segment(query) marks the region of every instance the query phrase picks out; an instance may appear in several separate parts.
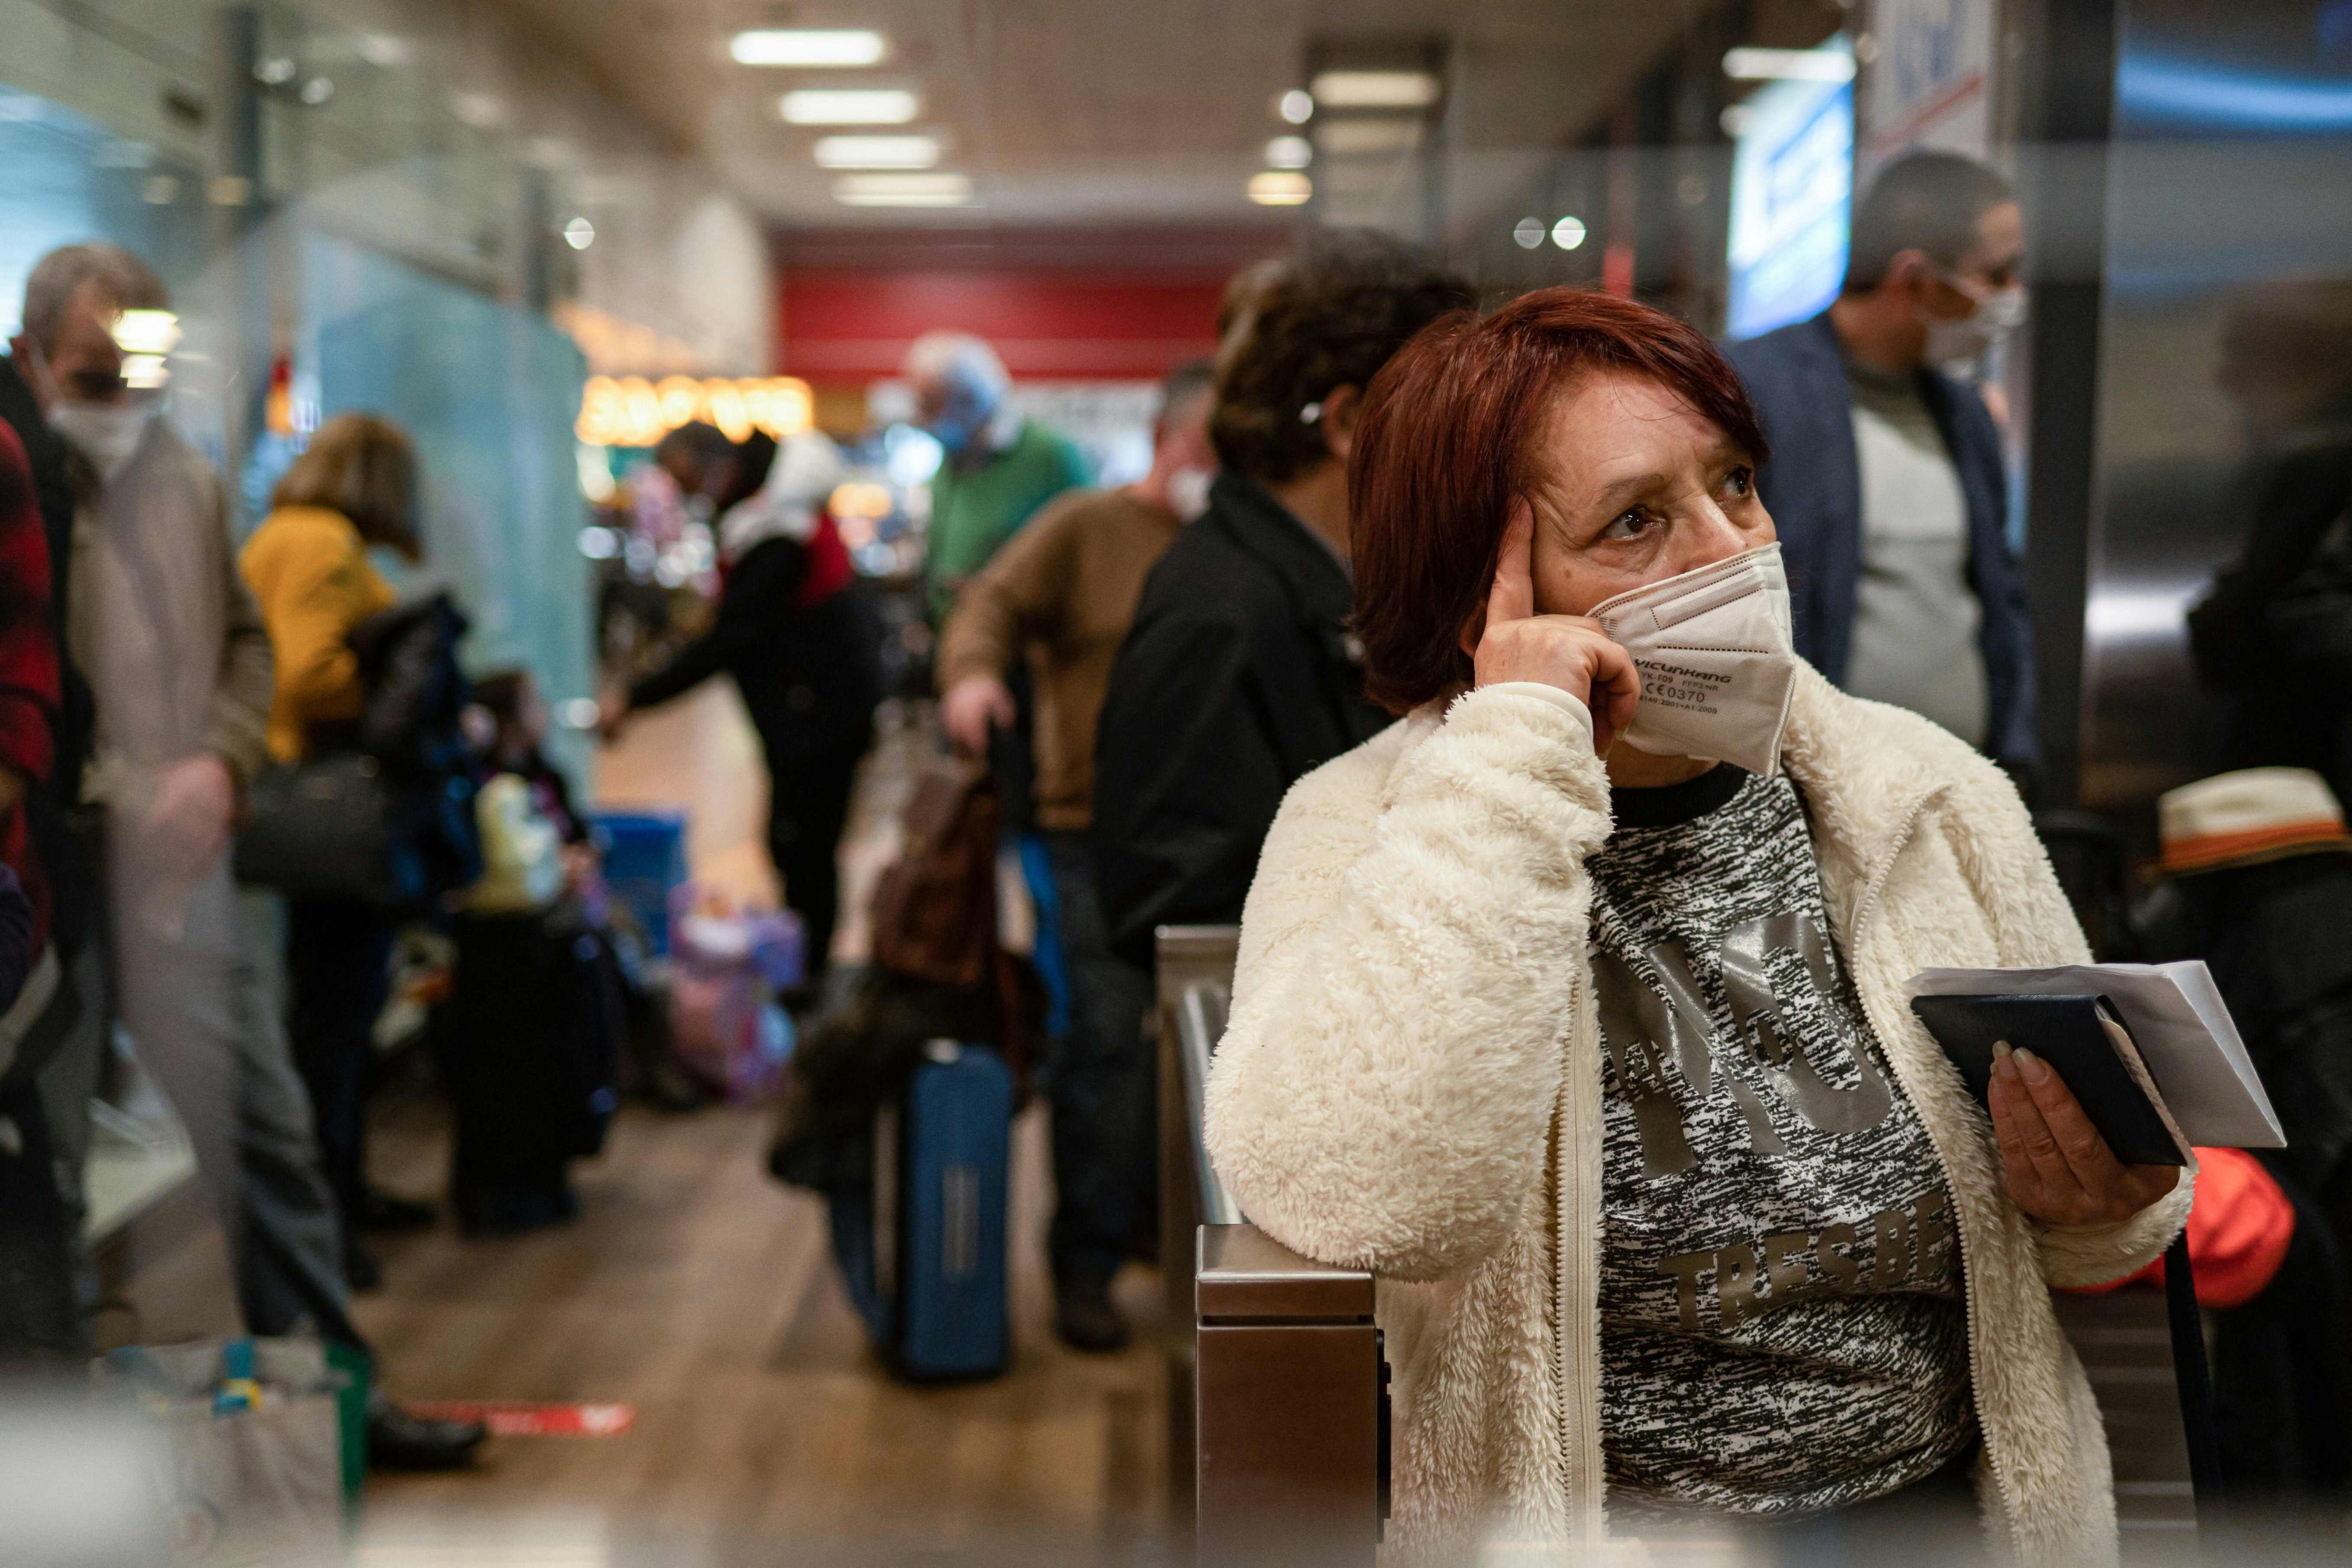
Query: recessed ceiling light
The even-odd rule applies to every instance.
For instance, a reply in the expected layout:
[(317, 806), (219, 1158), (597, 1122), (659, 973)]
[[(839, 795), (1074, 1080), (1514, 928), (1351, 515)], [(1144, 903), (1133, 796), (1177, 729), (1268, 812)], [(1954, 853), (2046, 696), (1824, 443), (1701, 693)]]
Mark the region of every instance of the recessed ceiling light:
[(1305, 137), (1293, 135), (1275, 138), (1266, 144), (1265, 162), (1276, 170), (1296, 170), (1307, 168), (1312, 162), (1313, 150)]
[(970, 177), (958, 172), (844, 174), (834, 183), (834, 200), (843, 204), (856, 206), (947, 207), (968, 205), (973, 197)]
[(935, 166), (942, 151), (937, 139), (928, 135), (846, 135), (824, 136), (815, 143), (814, 157), (819, 166), (829, 169), (923, 170)]
[(1314, 96), (1304, 89), (1293, 89), (1282, 93), (1276, 102), (1276, 112), (1282, 120), (1292, 124), (1303, 124), (1312, 118), (1316, 106)]
[(1417, 70), (1328, 70), (1318, 75), (1310, 84), (1313, 99), (1325, 109), (1419, 109), (1436, 101), (1441, 85), (1433, 74)]
[(176, 314), (167, 309), (137, 308), (120, 311), (111, 322), (110, 334), (121, 352), (158, 356), (169, 354), (183, 336)]
[(1512, 232), (1515, 242), (1523, 249), (1535, 249), (1542, 244), (1546, 234), (1546, 227), (1538, 218), (1528, 216), (1518, 220)]
[(563, 240), (576, 251), (583, 251), (593, 243), (596, 235), (593, 224), (583, 216), (577, 216), (569, 221), (562, 230)]
[(1843, 82), (1853, 78), (1855, 69), (1853, 55), (1840, 47), (1796, 49), (1743, 47), (1728, 50), (1722, 60), (1726, 75), (1735, 79), (1750, 80), (1786, 79)]
[(1554, 245), (1564, 250), (1575, 250), (1583, 244), (1588, 235), (1587, 225), (1580, 219), (1572, 215), (1566, 215), (1558, 220), (1549, 233)]
[(1412, 151), (1421, 143), (1423, 127), (1418, 117), (1383, 116), (1324, 120), (1314, 128), (1316, 146), (1323, 154), (1338, 156), (1399, 153)]
[(767, 67), (861, 67), (877, 64), (887, 53), (887, 41), (879, 32), (861, 29), (754, 29), (738, 33), (730, 43), (730, 57), (739, 64)]
[(897, 89), (799, 89), (784, 93), (780, 99), (781, 115), (788, 123), (814, 125), (904, 124), (914, 119), (919, 110), (919, 100), (913, 91)]
[(1282, 206), (1305, 204), (1311, 197), (1313, 193), (1312, 182), (1306, 174), (1288, 171), (1266, 171), (1253, 176), (1247, 187), (1248, 196), (1253, 203), (1263, 205)]

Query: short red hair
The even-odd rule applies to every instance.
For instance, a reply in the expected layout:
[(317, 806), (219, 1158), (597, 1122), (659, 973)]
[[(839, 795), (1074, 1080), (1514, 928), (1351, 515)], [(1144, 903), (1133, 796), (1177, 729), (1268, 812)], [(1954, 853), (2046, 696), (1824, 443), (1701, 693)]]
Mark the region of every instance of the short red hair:
[(1529, 293), (1486, 318), (1462, 311), (1433, 323), (1393, 357), (1371, 382), (1356, 431), (1349, 471), (1356, 631), (1366, 649), (1368, 695), (1400, 714), (1471, 682), (1473, 661), (1460, 648), (1461, 632), (1488, 595), (1513, 504), (1542, 481), (1531, 451), (1544, 412), (1570, 379), (1588, 370), (1616, 370), (1647, 376), (1669, 388), (1718, 426), (1760, 466), (1769, 444), (1736, 371), (1704, 334), (1666, 312), (1612, 295), (1557, 287)]

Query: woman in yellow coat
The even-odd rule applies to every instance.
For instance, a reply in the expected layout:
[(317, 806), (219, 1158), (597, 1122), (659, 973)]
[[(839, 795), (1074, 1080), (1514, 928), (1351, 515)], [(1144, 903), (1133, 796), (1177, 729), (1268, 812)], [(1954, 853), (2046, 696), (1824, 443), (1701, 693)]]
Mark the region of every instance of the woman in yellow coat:
[[(347, 639), (359, 623), (393, 605), (395, 595), (367, 559), (370, 546), (388, 547), (414, 559), (422, 553), (415, 525), (416, 475), (413, 447), (400, 427), (378, 416), (347, 413), (323, 424), (273, 493), (271, 512), (245, 545), (238, 566), (265, 621), (275, 657), (276, 683), (268, 729), (269, 748), (279, 761), (299, 761), (360, 720), (363, 695), (357, 658)], [(289, 910), (289, 1033), (312, 1103), (323, 1162), (341, 1211), (347, 1269), (353, 1283), (365, 1289), (377, 1271), (355, 1236), (361, 1226), (415, 1219), (418, 1207), (371, 1191), (364, 1179), (364, 1087), (373, 1022), (385, 999), (393, 922), (384, 912), (352, 899), (291, 900)]]

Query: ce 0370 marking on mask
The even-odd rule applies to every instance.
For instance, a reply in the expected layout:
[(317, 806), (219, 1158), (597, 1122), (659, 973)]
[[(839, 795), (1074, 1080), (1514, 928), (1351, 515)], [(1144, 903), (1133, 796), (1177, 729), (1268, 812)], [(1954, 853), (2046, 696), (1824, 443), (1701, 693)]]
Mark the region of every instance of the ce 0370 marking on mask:
[(1789, 591), (1779, 544), (1774, 542), (1614, 597), (1592, 608), (1591, 618), (1631, 655), (1641, 678), (1641, 698), (1623, 740), (1645, 752), (1719, 759), (1768, 778), (1776, 772), (1793, 685), (1795, 664)]

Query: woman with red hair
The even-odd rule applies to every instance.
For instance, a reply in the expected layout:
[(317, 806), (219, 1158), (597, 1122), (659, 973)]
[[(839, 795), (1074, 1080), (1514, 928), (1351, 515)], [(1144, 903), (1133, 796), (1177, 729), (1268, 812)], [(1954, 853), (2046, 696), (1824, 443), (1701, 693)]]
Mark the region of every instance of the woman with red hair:
[(1997, 1072), (1990, 1121), (1905, 1004), (1904, 979), (1927, 966), (2047, 966), (2087, 959), (2084, 941), (2007, 778), (1963, 742), (1914, 715), (1843, 695), (1794, 656), (1774, 526), (1753, 482), (1766, 443), (1735, 374), (1700, 333), (1643, 305), (1552, 289), (1431, 327), (1370, 385), (1349, 469), (1358, 615), (1371, 692), (1402, 720), (1299, 782), (1268, 837), (1245, 909), (1232, 1019), (1209, 1083), (1207, 1140), (1217, 1166), (1252, 1221), (1309, 1257), (1375, 1270), (1396, 1385), (1395, 1550), (1446, 1561), (1492, 1539), (1581, 1542), (1728, 1521), (1757, 1531), (1769, 1557), (1832, 1561), (1975, 1486), (2001, 1553), (2032, 1564), (2113, 1562), (2117, 1534), (2100, 1417), (2049, 1305), (2048, 1286), (2113, 1279), (2153, 1259), (2180, 1227), (2189, 1191), (2172, 1168), (2119, 1165), (2048, 1065), (2018, 1051)]

